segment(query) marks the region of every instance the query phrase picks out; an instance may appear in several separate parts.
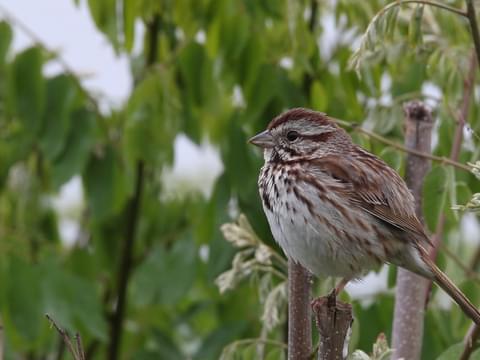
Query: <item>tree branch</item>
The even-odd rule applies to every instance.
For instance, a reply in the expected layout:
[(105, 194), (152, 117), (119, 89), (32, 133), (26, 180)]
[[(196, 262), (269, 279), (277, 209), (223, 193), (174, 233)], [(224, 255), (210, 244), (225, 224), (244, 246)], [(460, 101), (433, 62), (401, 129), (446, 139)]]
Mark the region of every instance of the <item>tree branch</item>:
[(439, 162), (443, 164), (447, 164), (462, 170), (470, 172), (471, 168), (467, 165), (458, 162), (449, 158), (437, 156), (414, 149), (410, 149), (403, 145), (390, 140), (376, 133), (363, 128), (357, 123), (353, 123), (343, 120), (335, 118), (328, 116), (335, 122), (342, 126), (366, 135), (367, 136), (382, 143), (390, 146), (403, 152)]
[[(429, 286), (429, 281), (411, 272), (399, 268), (397, 274), (397, 282), (392, 339), (392, 347), (394, 351), (392, 359), (420, 359), (423, 334), (424, 304), (424, 295)], [(433, 119), (430, 111), (422, 102), (408, 102), (404, 107), (406, 122), (406, 128), (405, 143), (408, 148), (427, 153), (431, 151), (431, 140), (433, 125)], [(406, 172), (406, 182), (416, 200), (416, 213), (419, 219), (423, 219), (422, 210), (422, 193), (423, 181), (430, 168), (429, 160), (409, 153), (407, 157)]]
[(311, 281), (309, 272), (293, 260), (289, 259), (288, 262), (288, 360), (305, 360), (311, 355), (312, 349), (310, 297), (310, 287)]
[(467, 360), (471, 357), (470, 356), (475, 349), (475, 344), (480, 336), (480, 328), (474, 323), (472, 323), (464, 339), (464, 351), (463, 351), (461, 356), (460, 356), (459, 360)]
[(466, 0), (467, 11), (466, 13), (470, 26), (472, 37), (474, 44), (476, 56), (478, 64), (480, 64), (480, 37), (478, 25), (476, 17), (476, 13), (473, 0)]
[[(470, 102), (473, 92), (475, 75), (477, 67), (475, 54), (472, 52), (468, 72), (464, 80), (464, 88), (462, 102), (460, 110), (458, 114), (453, 143), (450, 154), (450, 158), (453, 162), (457, 162), (460, 154), (461, 147), (463, 140), (463, 130), (468, 117)], [(435, 233), (432, 238), (434, 246), (431, 250), (430, 255), (432, 259), (436, 258), (437, 251), (442, 238), (445, 222), (445, 215), (442, 211), (439, 216)]]
[(117, 299), (116, 307), (111, 319), (110, 326), (110, 341), (108, 353), (108, 359), (115, 360), (119, 358), (119, 353), (127, 300), (127, 288), (130, 275), (132, 269), (133, 249), (137, 225), (139, 220), (140, 207), (144, 178), (144, 164), (141, 160), (137, 162), (135, 182), (135, 192), (132, 199), (128, 202), (126, 236), (124, 241), (120, 264), (118, 269), (117, 292)]
[[(120, 265), (118, 270), (117, 301), (116, 308), (113, 314), (110, 325), (110, 341), (108, 355), (108, 360), (115, 360), (119, 358), (119, 352), (120, 348), (123, 324), (125, 316), (127, 300), (127, 290), (129, 278), (133, 267), (133, 247), (135, 239), (136, 231), (140, 216), (140, 212), (141, 200), (143, 191), (145, 166), (143, 160), (137, 160), (135, 182), (135, 191), (127, 206), (127, 224), (125, 242), (124, 241)], [(160, 22), (160, 15), (155, 15), (152, 20), (147, 26), (149, 41), (149, 51), (147, 55), (146, 67), (149, 67), (155, 63), (158, 52), (158, 29)]]

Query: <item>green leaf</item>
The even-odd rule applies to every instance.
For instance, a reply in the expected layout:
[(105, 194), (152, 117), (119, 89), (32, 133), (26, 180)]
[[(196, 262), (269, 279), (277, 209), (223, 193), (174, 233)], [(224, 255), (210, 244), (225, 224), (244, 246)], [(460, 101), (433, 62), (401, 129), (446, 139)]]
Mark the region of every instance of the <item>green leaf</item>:
[(260, 114), (261, 115), (272, 98), (278, 95), (280, 74), (278, 69), (271, 65), (264, 64), (261, 67), (256, 78), (252, 79), (246, 87), (245, 92), (246, 101), (248, 105), (248, 112), (246, 116), (252, 121), (257, 119)]
[(57, 157), (63, 149), (67, 140), (67, 136), (71, 123), (70, 114), (74, 107), (77, 94), (76, 84), (66, 75), (59, 75), (47, 81), (47, 104), (43, 118), (43, 129), (40, 135), (40, 147), (46, 158), (51, 161)]
[(102, 221), (108, 217), (117, 214), (123, 207), (128, 195), (127, 183), (124, 170), (117, 154), (111, 146), (106, 146), (101, 155), (95, 155), (91, 156), (84, 174), (83, 175), (83, 180), (85, 187), (89, 206), (92, 212), (92, 219), (97, 222)]
[(463, 351), (463, 350), (465, 346), (463, 343), (459, 343), (450, 347), (437, 358), (437, 360), (458, 360)]
[(311, 96), (310, 102), (312, 106), (313, 109), (320, 111), (324, 111), (327, 109), (328, 103), (328, 95), (325, 89), (321, 84), (319, 81), (314, 81), (311, 88), (310, 92)]
[(441, 166), (436, 166), (428, 173), (424, 181), (423, 188), (423, 212), (426, 223), (431, 232), (435, 231), (436, 226), (440, 213), (443, 211), (446, 200), (446, 196), (448, 192), (448, 177), (445, 168)]
[(187, 236), (182, 239), (175, 241), (171, 249), (167, 250), (161, 245), (156, 247), (150, 254), (143, 264), (136, 270), (132, 284), (132, 294), (135, 303), (139, 306), (144, 306), (158, 301), (167, 305), (173, 305), (182, 299), (191, 287), (195, 279), (197, 263), (197, 249), (194, 245), (190, 237)]
[(408, 33), (408, 37), (410, 44), (414, 45), (418, 45), (422, 43), (423, 39), (422, 35), (422, 22), (424, 6), (420, 4), (416, 6), (416, 7), (412, 17), (411, 18), (409, 25)]
[(124, 133), (124, 143), (128, 158), (132, 162), (142, 160), (154, 166), (160, 166), (173, 160), (173, 143), (178, 125), (178, 109), (176, 87), (171, 77), (171, 73), (165, 70), (151, 70), (138, 85), (130, 98), (127, 109), (127, 118)]
[(394, 149), (390, 147), (387, 147), (383, 148), (379, 155), (387, 164), (398, 172), (400, 170), (402, 163), (402, 156), (399, 152), (399, 151)]
[(107, 340), (107, 324), (103, 315), (103, 310), (99, 295), (93, 283), (79, 277), (66, 271), (50, 261), (43, 266), (43, 280), (41, 284), (43, 296), (45, 303), (45, 311), (56, 321), (71, 332), (83, 332), (104, 341)]
[(10, 336), (19, 337), (20, 342), (25, 342), (30, 349), (39, 337), (42, 325), (44, 321), (43, 308), (40, 286), (42, 280), (41, 275), (36, 266), (27, 263), (14, 256), (10, 261), (8, 273), (8, 281), (6, 285), (7, 305), (8, 312), (3, 315), (7, 317), (7, 324), (10, 323), (11, 327), (7, 326), (7, 332)]
[(135, 26), (136, 12), (137, 6), (136, 8), (137, 0), (123, 0), (123, 19), (124, 41), (124, 47), (128, 52), (132, 51), (135, 34)]
[(13, 62), (10, 83), (10, 103), (14, 111), (19, 117), (24, 127), (28, 130), (33, 138), (41, 128), (42, 124), (42, 114), (44, 113), (45, 101), (45, 86), (42, 74), (43, 59), (40, 48), (33, 47), (26, 50), (18, 55)]
[(94, 134), (95, 122), (95, 115), (85, 109), (81, 109), (72, 114), (71, 119), (72, 125), (67, 140), (67, 145), (63, 151), (54, 161), (52, 171), (52, 179), (54, 187), (58, 187), (70, 179), (74, 175), (83, 172), (89, 156), (90, 152), (95, 140)]
[(6, 61), (6, 56), (12, 40), (12, 30), (9, 24), (1, 20), (0, 25), (0, 68), (1, 66), (2, 68)]
[(117, 4), (116, 0), (88, 0), (88, 5), (93, 19), (95, 23), (99, 30), (106, 34), (109, 39), (116, 50), (120, 49), (119, 48), (119, 43), (117, 31)]

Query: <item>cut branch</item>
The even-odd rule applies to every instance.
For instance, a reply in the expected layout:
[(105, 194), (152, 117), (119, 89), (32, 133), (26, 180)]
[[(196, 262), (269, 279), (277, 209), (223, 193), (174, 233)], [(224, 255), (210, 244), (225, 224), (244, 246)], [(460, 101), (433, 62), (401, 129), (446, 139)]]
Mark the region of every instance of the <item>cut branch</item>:
[[(407, 270), (398, 269), (393, 328), (392, 335), (392, 347), (394, 351), (392, 359), (409, 359), (413, 360), (420, 359), (423, 334), (424, 304), (424, 295), (429, 286), (429, 281)], [(405, 143), (408, 148), (428, 153), (431, 149), (431, 140), (433, 125), (432, 113), (422, 102), (409, 102), (404, 107), (406, 122), (406, 130)], [(430, 168), (430, 161), (424, 158), (409, 153), (407, 158), (406, 173), (406, 182), (416, 200), (416, 215), (422, 220), (422, 193), (423, 181)]]
[(352, 308), (350, 304), (344, 303), (336, 300), (336, 295), (334, 290), (328, 296), (319, 298), (314, 301), (313, 307), (317, 326), (319, 334), (318, 360), (338, 360), (345, 359), (348, 354), (348, 344), (350, 336), (351, 328), (353, 321)]

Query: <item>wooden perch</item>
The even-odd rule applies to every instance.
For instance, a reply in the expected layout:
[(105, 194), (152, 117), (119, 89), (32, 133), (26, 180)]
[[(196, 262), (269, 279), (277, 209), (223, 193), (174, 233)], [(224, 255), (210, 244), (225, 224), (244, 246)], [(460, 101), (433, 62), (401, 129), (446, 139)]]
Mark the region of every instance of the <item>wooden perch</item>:
[(348, 346), (353, 318), (351, 305), (337, 300), (334, 290), (327, 296), (318, 298), (312, 303), (312, 307), (315, 317), (318, 331), (320, 336), (318, 350), (318, 360), (342, 360), (346, 358), (348, 354)]
[(288, 264), (288, 360), (304, 360), (309, 358), (312, 352), (311, 329), (310, 294), (311, 281), (309, 272), (296, 262), (289, 259)]
[[(392, 334), (392, 347), (394, 351), (392, 359), (420, 359), (423, 334), (423, 327), (425, 294), (429, 286), (429, 281), (413, 273), (403, 269), (397, 269), (397, 282), (393, 329)], [(405, 143), (408, 148), (428, 153), (431, 153), (431, 137), (433, 126), (431, 111), (422, 102), (412, 101), (404, 105), (406, 128)], [(416, 215), (422, 220), (422, 194), (423, 180), (430, 168), (430, 163), (428, 159), (408, 153), (406, 168), (406, 182), (416, 200)]]

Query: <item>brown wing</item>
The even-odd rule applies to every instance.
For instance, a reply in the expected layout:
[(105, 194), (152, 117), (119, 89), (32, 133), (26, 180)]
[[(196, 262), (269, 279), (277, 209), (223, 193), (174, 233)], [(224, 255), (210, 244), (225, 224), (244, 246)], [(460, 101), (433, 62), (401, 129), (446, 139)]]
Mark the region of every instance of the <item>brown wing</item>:
[(314, 167), (323, 172), (328, 174), (341, 183), (345, 185), (346, 196), (348, 196), (353, 205), (358, 206), (377, 218), (405, 232), (418, 235), (414, 237), (429, 241), (422, 225), (415, 214), (415, 200), (401, 177), (380, 159), (358, 147), (356, 155), (348, 157), (335, 155), (330, 155), (316, 159)]

